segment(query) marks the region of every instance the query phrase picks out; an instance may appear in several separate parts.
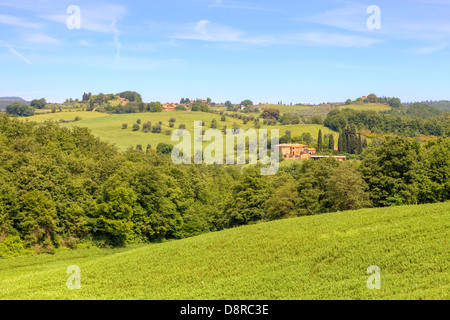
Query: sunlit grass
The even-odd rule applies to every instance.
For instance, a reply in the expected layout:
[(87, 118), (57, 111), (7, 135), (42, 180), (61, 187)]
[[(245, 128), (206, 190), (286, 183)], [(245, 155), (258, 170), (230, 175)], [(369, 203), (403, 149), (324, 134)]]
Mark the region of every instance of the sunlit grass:
[[(194, 121), (205, 121), (205, 130), (210, 129), (212, 120), (216, 118), (217, 124), (217, 129), (220, 130), (226, 125), (228, 129), (232, 129), (235, 122), (240, 129), (246, 130), (254, 127), (254, 122), (250, 121), (244, 124), (242, 120), (228, 116), (226, 117), (226, 121), (221, 121), (221, 115), (210, 113), (186, 111), (179, 111), (152, 113), (118, 114), (109, 115), (105, 113), (93, 112), (88, 112), (59, 112), (33, 116), (21, 119), (40, 123), (51, 120), (54, 121), (72, 121), (77, 117), (81, 117), (80, 121), (60, 124), (61, 126), (70, 128), (74, 126), (85, 127), (89, 128), (93, 134), (99, 137), (103, 140), (114, 144), (122, 151), (130, 147), (134, 148), (139, 144), (145, 149), (149, 143), (153, 149), (160, 143), (165, 143), (174, 145), (178, 144), (178, 141), (173, 142), (170, 135), (166, 135), (166, 130), (171, 130), (172, 132), (178, 128), (180, 124), (185, 124), (186, 128), (191, 134), (193, 140), (194, 126)], [(333, 133), (333, 131), (321, 125), (311, 124), (285, 125), (263, 125), (263, 121), (261, 118), (261, 129), (267, 129), (270, 137), (271, 130), (278, 129), (280, 138), (288, 129), (293, 137), (300, 136), (304, 133), (309, 133), (317, 140), (319, 130), (322, 130), (322, 134), (326, 134)], [(162, 123), (162, 133), (142, 132), (142, 124), (148, 121), (156, 125), (160, 120)], [(139, 118), (141, 120), (140, 131), (133, 131), (132, 126)], [(173, 128), (169, 128), (169, 119), (174, 117), (176, 121)], [(128, 124), (127, 129), (122, 129), (122, 124)], [(209, 142), (204, 142), (203, 147), (207, 146)], [(336, 142), (337, 137), (337, 133), (334, 133)]]
[[(0, 260), (0, 299), (250, 299), (450, 299), (448, 232), (450, 225), (450, 202), (439, 204), (372, 209), (309, 216), (247, 226), (199, 236), (187, 239), (120, 249), (98, 249), (58, 252), (54, 255), (29, 256)], [(78, 265), (81, 269), (81, 290), (69, 290), (66, 286), (68, 275), (66, 271), (69, 265)], [(372, 265), (381, 267), (381, 290), (368, 290), (367, 285), (367, 268)]]

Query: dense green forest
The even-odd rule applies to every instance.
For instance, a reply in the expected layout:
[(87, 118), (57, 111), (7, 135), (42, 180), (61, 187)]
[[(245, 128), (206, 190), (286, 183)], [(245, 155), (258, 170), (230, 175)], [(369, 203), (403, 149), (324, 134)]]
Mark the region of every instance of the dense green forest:
[(405, 110), (399, 110), (395, 109), (388, 112), (362, 111), (358, 111), (350, 109), (338, 110), (332, 110), (328, 115), (324, 121), (324, 125), (336, 131), (341, 131), (350, 125), (357, 126), (358, 129), (368, 129), (376, 133), (392, 133), (408, 137), (415, 137), (419, 135), (425, 135), (442, 136), (450, 134), (450, 119), (448, 114), (438, 110), (433, 107), (423, 104), (414, 104)]
[(382, 144), (363, 150), (362, 161), (339, 162), (331, 158), (318, 161), (293, 162), (283, 167), (276, 176), (261, 176), (258, 166), (186, 165), (173, 165), (170, 156), (151, 150), (130, 149), (120, 153), (115, 147), (96, 138), (85, 128), (65, 129), (53, 123), (38, 125), (2, 114), (0, 123), (0, 255), (9, 256), (30, 251), (51, 252), (60, 247), (75, 248), (85, 245), (111, 246), (182, 238), (241, 225), (296, 216), (370, 207), (439, 202), (450, 200), (450, 138), (432, 139), (422, 145), (401, 137), (387, 138)]

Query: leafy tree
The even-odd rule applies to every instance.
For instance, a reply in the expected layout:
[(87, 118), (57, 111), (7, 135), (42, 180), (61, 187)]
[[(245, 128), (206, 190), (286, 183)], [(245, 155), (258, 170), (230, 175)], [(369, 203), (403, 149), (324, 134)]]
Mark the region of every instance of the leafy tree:
[(253, 106), (253, 102), (252, 101), (247, 99), (247, 100), (242, 101), (241, 104), (242, 105), (246, 106), (244, 107)]
[(377, 96), (374, 94), (372, 93), (368, 95), (366, 101), (369, 103), (376, 103), (378, 100)]
[(31, 101), (30, 106), (35, 108), (38, 109), (43, 109), (47, 104), (45, 97), (40, 99), (36, 99)]
[(7, 106), (5, 110), (7, 114), (23, 117), (27, 117), (31, 116), (35, 114), (35, 110), (33, 107), (25, 105), (20, 104), (19, 102), (16, 102), (12, 104)]
[(102, 203), (98, 206), (96, 224), (96, 230), (111, 237), (111, 239), (114, 245), (123, 245), (128, 235), (130, 235), (132, 230), (133, 224), (131, 220), (133, 216), (135, 203), (136, 203), (137, 197), (135, 193), (127, 184), (116, 178), (113, 175), (105, 184), (102, 190)]
[(316, 124), (323, 125), (323, 121), (322, 117), (318, 116), (313, 116), (311, 119), (311, 123), (314, 124)]
[(262, 114), (262, 118), (267, 119), (273, 119), (278, 120), (280, 117), (280, 110), (275, 108), (265, 108)]
[(173, 149), (173, 145), (170, 144), (160, 143), (157, 146), (156, 150), (158, 153), (165, 154), (171, 154), (171, 153)]
[(147, 111), (152, 112), (162, 112), (162, 106), (160, 102), (152, 102), (146, 105), (148, 106), (146, 107)]
[(142, 98), (140, 94), (134, 91), (125, 91), (118, 94), (118, 96), (122, 98), (126, 99), (131, 102), (142, 102)]
[(331, 173), (325, 184), (325, 190), (322, 202), (323, 211), (335, 212), (336, 211), (355, 210), (371, 206), (368, 189), (368, 186), (364, 180), (361, 173), (355, 168), (351, 162), (346, 162), (334, 168)]
[(297, 206), (298, 208), (298, 196), (297, 185), (294, 178), (289, 173), (281, 172), (274, 177), (272, 182), (270, 196), (265, 203), (266, 212), (265, 217), (268, 220), (275, 220), (285, 218), (294, 217), (298, 215)]
[(36, 248), (36, 250), (46, 252), (52, 252), (54, 248), (54, 242), (58, 228), (58, 220), (56, 208), (54, 202), (43, 192), (37, 190), (33, 190), (24, 193), (19, 200), (20, 210), (18, 214), (19, 223), (19, 227), (23, 234), (26, 242)]
[(247, 224), (260, 220), (265, 214), (265, 201), (268, 195), (267, 183), (266, 176), (261, 176), (260, 171), (256, 168), (252, 167), (245, 170), (241, 179), (237, 182), (233, 188), (233, 197), (228, 202), (225, 207), (225, 215), (227, 218), (226, 227), (232, 227)]
[(394, 108), (400, 108), (402, 105), (401, 100), (398, 98), (391, 98), (388, 103), (389, 105), (390, 106)]
[(186, 111), (186, 108), (184, 106), (180, 105), (176, 106), (175, 110), (178, 111)]
[(391, 138), (388, 137), (380, 147), (372, 149), (366, 154), (361, 167), (361, 171), (366, 182), (369, 186), (371, 199), (375, 206), (386, 206), (408, 204), (416, 204), (418, 193), (417, 174), (421, 171), (418, 160), (417, 147), (409, 142), (404, 138), (399, 137)]

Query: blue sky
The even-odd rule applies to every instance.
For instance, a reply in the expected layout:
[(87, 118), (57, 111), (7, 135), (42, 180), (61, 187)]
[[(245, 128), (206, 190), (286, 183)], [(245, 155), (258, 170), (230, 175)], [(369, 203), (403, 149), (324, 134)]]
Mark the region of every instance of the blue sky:
[[(300, 1), (230, 0), (143, 1), (40, 1), (0, 0), (0, 96), (18, 96), (28, 99), (45, 97), (50, 102), (63, 102), (66, 98), (81, 99), (83, 92), (101, 93), (115, 93), (127, 90), (139, 91), (146, 101), (177, 102), (183, 97), (196, 98), (210, 97), (215, 102), (231, 101), (237, 103), (245, 99), (251, 99), (255, 102), (312, 103), (343, 101), (372, 93), (382, 96), (396, 96), (405, 101), (450, 99), (450, 0), (376, 1), (343, 1), (333, 0)], [(380, 7), (381, 29), (369, 29), (366, 22), (373, 15), (366, 10), (371, 4)], [(71, 4), (80, 8), (80, 28), (68, 29), (67, 22), (73, 11), (66, 11)]]

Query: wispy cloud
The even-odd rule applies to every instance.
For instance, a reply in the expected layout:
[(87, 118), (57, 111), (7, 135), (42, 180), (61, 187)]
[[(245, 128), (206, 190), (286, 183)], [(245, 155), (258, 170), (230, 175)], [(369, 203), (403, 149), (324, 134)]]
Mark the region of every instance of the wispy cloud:
[(413, 50), (413, 52), (414, 54), (423, 55), (431, 54), (436, 52), (441, 51), (447, 48), (447, 44), (440, 44), (442, 45), (430, 46), (429, 46)]
[(0, 14), (0, 22), (1, 24), (5, 24), (15, 26), (26, 28), (36, 29), (40, 29), (42, 28), (42, 24), (33, 22), (29, 22), (25, 20), (22, 18), (17, 17), (8, 15)]
[(215, 0), (215, 1), (207, 6), (210, 8), (219, 8), (234, 9), (247, 10), (260, 11), (275, 12), (279, 12), (282, 10), (277, 9), (264, 7), (260, 6), (256, 6), (250, 5), (246, 3), (234, 1), (219, 0)]
[(202, 20), (183, 29), (189, 30), (188, 32), (174, 34), (174, 38), (181, 39), (195, 40), (212, 42), (235, 43), (241, 43), (255, 45), (311, 45), (316, 45), (342, 47), (368, 47), (380, 42), (380, 40), (368, 37), (353, 35), (348, 35), (336, 33), (318, 32), (305, 32), (289, 34), (275, 35), (249, 35), (245, 32), (231, 27), (213, 23), (207, 20)]
[(60, 44), (61, 41), (55, 38), (45, 34), (39, 33), (37, 34), (28, 34), (24, 37), (25, 41), (33, 43), (43, 44), (52, 45)]
[(12, 47), (12, 46), (0, 40), (0, 46), (7, 47), (12, 54), (18, 57), (24, 61), (28, 64), (32, 64), (32, 62), (26, 58)]
[[(81, 19), (81, 29), (99, 33), (113, 34), (113, 41), (107, 43), (112, 45), (116, 48), (115, 62), (117, 63), (120, 59), (120, 54), (122, 45), (119, 39), (120, 31), (117, 27), (117, 23), (126, 15), (127, 9), (125, 6), (112, 4), (91, 4), (80, 7)], [(41, 17), (53, 22), (66, 23), (69, 15), (63, 14), (58, 14), (54, 15), (45, 15)], [(86, 42), (82, 41), (80, 45), (86, 46)]]
[(333, 27), (350, 31), (365, 32), (369, 31), (366, 25), (366, 23), (368, 16), (366, 12), (368, 6), (362, 4), (350, 2), (345, 7), (328, 10), (311, 16), (298, 18), (294, 20), (314, 23)]
[(299, 33), (292, 36), (288, 36), (287, 39), (292, 43), (298, 42), (299, 44), (312, 45), (330, 46), (337, 47), (362, 47), (360, 48), (369, 47), (382, 41), (373, 38), (354, 35), (340, 34), (336, 33), (314, 32), (308, 32), (306, 33)]

